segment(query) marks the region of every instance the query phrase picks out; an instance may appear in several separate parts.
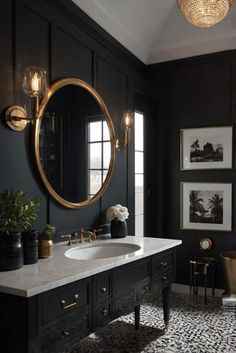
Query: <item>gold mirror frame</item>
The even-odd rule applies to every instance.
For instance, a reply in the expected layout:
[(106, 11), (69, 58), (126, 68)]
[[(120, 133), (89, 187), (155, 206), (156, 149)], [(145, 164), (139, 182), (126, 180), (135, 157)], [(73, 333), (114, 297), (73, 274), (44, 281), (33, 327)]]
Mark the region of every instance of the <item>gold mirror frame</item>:
[[(107, 188), (111, 178), (113, 172), (115, 159), (115, 146), (116, 140), (114, 126), (109, 112), (103, 100), (96, 90), (91, 86), (87, 83), (79, 79), (73, 78), (66, 78), (57, 81), (51, 85), (46, 95), (40, 103), (38, 119), (36, 121), (34, 128), (33, 140), (36, 163), (40, 176), (46, 189), (49, 193), (51, 197), (61, 205), (67, 208), (74, 209), (84, 208), (93, 204), (100, 198)], [(42, 121), (45, 109), (50, 99), (58, 90), (67, 85), (73, 85), (81, 87), (88, 91), (95, 99), (99, 105), (103, 112), (108, 125), (110, 135), (111, 143), (111, 157), (108, 172), (106, 178), (98, 192), (90, 199), (77, 203), (70, 202), (62, 198), (53, 188), (49, 182), (46, 176), (41, 163), (40, 160), (39, 142), (41, 122)]]

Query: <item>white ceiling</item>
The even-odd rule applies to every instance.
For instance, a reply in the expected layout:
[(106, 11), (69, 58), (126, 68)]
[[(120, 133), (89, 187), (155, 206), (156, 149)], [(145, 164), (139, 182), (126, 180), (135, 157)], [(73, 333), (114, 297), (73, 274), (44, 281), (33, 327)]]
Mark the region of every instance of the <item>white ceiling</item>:
[(236, 3), (232, 6), (229, 13), (222, 22), (208, 29), (204, 29), (198, 28), (188, 23), (178, 8), (176, 0), (72, 0), (78, 6), (116, 39), (125, 47), (130, 50), (133, 54), (146, 64), (149, 64), (166, 61), (236, 48)]

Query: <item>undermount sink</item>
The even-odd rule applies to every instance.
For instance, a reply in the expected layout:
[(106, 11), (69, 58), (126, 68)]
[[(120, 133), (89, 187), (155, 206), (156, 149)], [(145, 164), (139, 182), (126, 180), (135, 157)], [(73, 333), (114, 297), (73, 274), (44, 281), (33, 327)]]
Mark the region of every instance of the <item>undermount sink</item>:
[(126, 255), (137, 251), (141, 249), (142, 248), (138, 245), (134, 244), (122, 243), (106, 243), (102, 244), (94, 244), (86, 246), (79, 246), (72, 249), (70, 249), (65, 252), (65, 256), (72, 259), (83, 260), (87, 260), (102, 259), (109, 258)]

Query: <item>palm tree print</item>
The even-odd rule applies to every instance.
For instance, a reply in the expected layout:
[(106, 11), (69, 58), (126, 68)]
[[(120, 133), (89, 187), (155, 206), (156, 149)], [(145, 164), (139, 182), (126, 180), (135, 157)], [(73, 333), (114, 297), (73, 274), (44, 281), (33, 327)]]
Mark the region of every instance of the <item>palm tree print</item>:
[(209, 200), (209, 208), (211, 212), (212, 217), (214, 221), (214, 223), (221, 224), (223, 224), (223, 197), (221, 197), (217, 194), (214, 194)]
[(203, 200), (201, 197), (201, 192), (198, 190), (192, 190), (189, 195), (190, 207), (190, 222), (199, 222), (199, 220), (203, 217), (204, 217), (205, 210), (203, 204)]

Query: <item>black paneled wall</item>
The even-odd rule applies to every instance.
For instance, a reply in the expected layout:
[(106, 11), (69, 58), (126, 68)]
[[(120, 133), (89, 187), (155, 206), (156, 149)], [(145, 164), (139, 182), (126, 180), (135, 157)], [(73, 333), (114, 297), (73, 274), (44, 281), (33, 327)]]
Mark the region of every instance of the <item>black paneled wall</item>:
[[(3, 0), (1, 4), (0, 21), (0, 45), (1, 49), (0, 64), (0, 109), (3, 114), (5, 108), (13, 104), (30, 104), (21, 89), (22, 74), (24, 66), (32, 65), (45, 67), (48, 71), (50, 82), (66, 77), (77, 77), (93, 85), (98, 91), (104, 100), (111, 114), (119, 138), (120, 130), (120, 121), (123, 110), (132, 107), (136, 82), (143, 82), (142, 87), (145, 91), (146, 83), (143, 76), (144, 65), (103, 30), (69, 0), (40, 0), (36, 1), (24, 0)], [(0, 163), (1, 167), (0, 190), (22, 188), (31, 195), (40, 197), (41, 201), (40, 214), (36, 227), (40, 230), (44, 227), (46, 222), (55, 224), (59, 233), (70, 230), (76, 230), (104, 223), (106, 209), (113, 204), (120, 203), (129, 207), (132, 222), (134, 203), (128, 203), (128, 196), (127, 185), (134, 182), (128, 177), (127, 168), (127, 152), (124, 148), (116, 156), (114, 173), (109, 186), (102, 198), (91, 207), (79, 210), (69, 210), (61, 207), (48, 197), (35, 170), (32, 150), (30, 145), (31, 131), (31, 125), (25, 131), (18, 133), (9, 130), (2, 121), (0, 128)], [(133, 169), (131, 162), (131, 176)], [(133, 232), (132, 225), (129, 232)]]
[[(219, 254), (225, 250), (236, 250), (236, 241), (235, 218), (236, 210), (235, 206), (236, 178), (235, 150), (236, 144), (234, 131), (234, 144), (233, 148), (234, 158), (234, 165), (232, 170), (222, 170), (180, 171), (180, 128), (187, 128), (231, 125), (236, 126), (236, 52), (226, 52), (149, 66), (149, 76), (158, 83), (159, 91), (159, 103), (158, 107), (159, 123), (158, 135), (163, 144), (157, 156), (162, 155), (162, 165), (156, 172), (161, 179), (160, 184), (162, 188), (161, 195), (163, 208), (162, 212), (161, 233), (166, 237), (182, 239), (183, 245), (177, 248), (177, 282), (188, 283), (189, 279), (189, 259), (196, 256), (217, 256), (217, 286), (222, 288), (223, 282)], [(180, 230), (180, 182), (227, 182), (233, 184), (233, 206), (232, 210), (233, 232), (223, 232), (188, 230)], [(210, 237), (213, 242), (213, 249), (207, 252), (200, 251), (199, 242), (202, 237)]]

